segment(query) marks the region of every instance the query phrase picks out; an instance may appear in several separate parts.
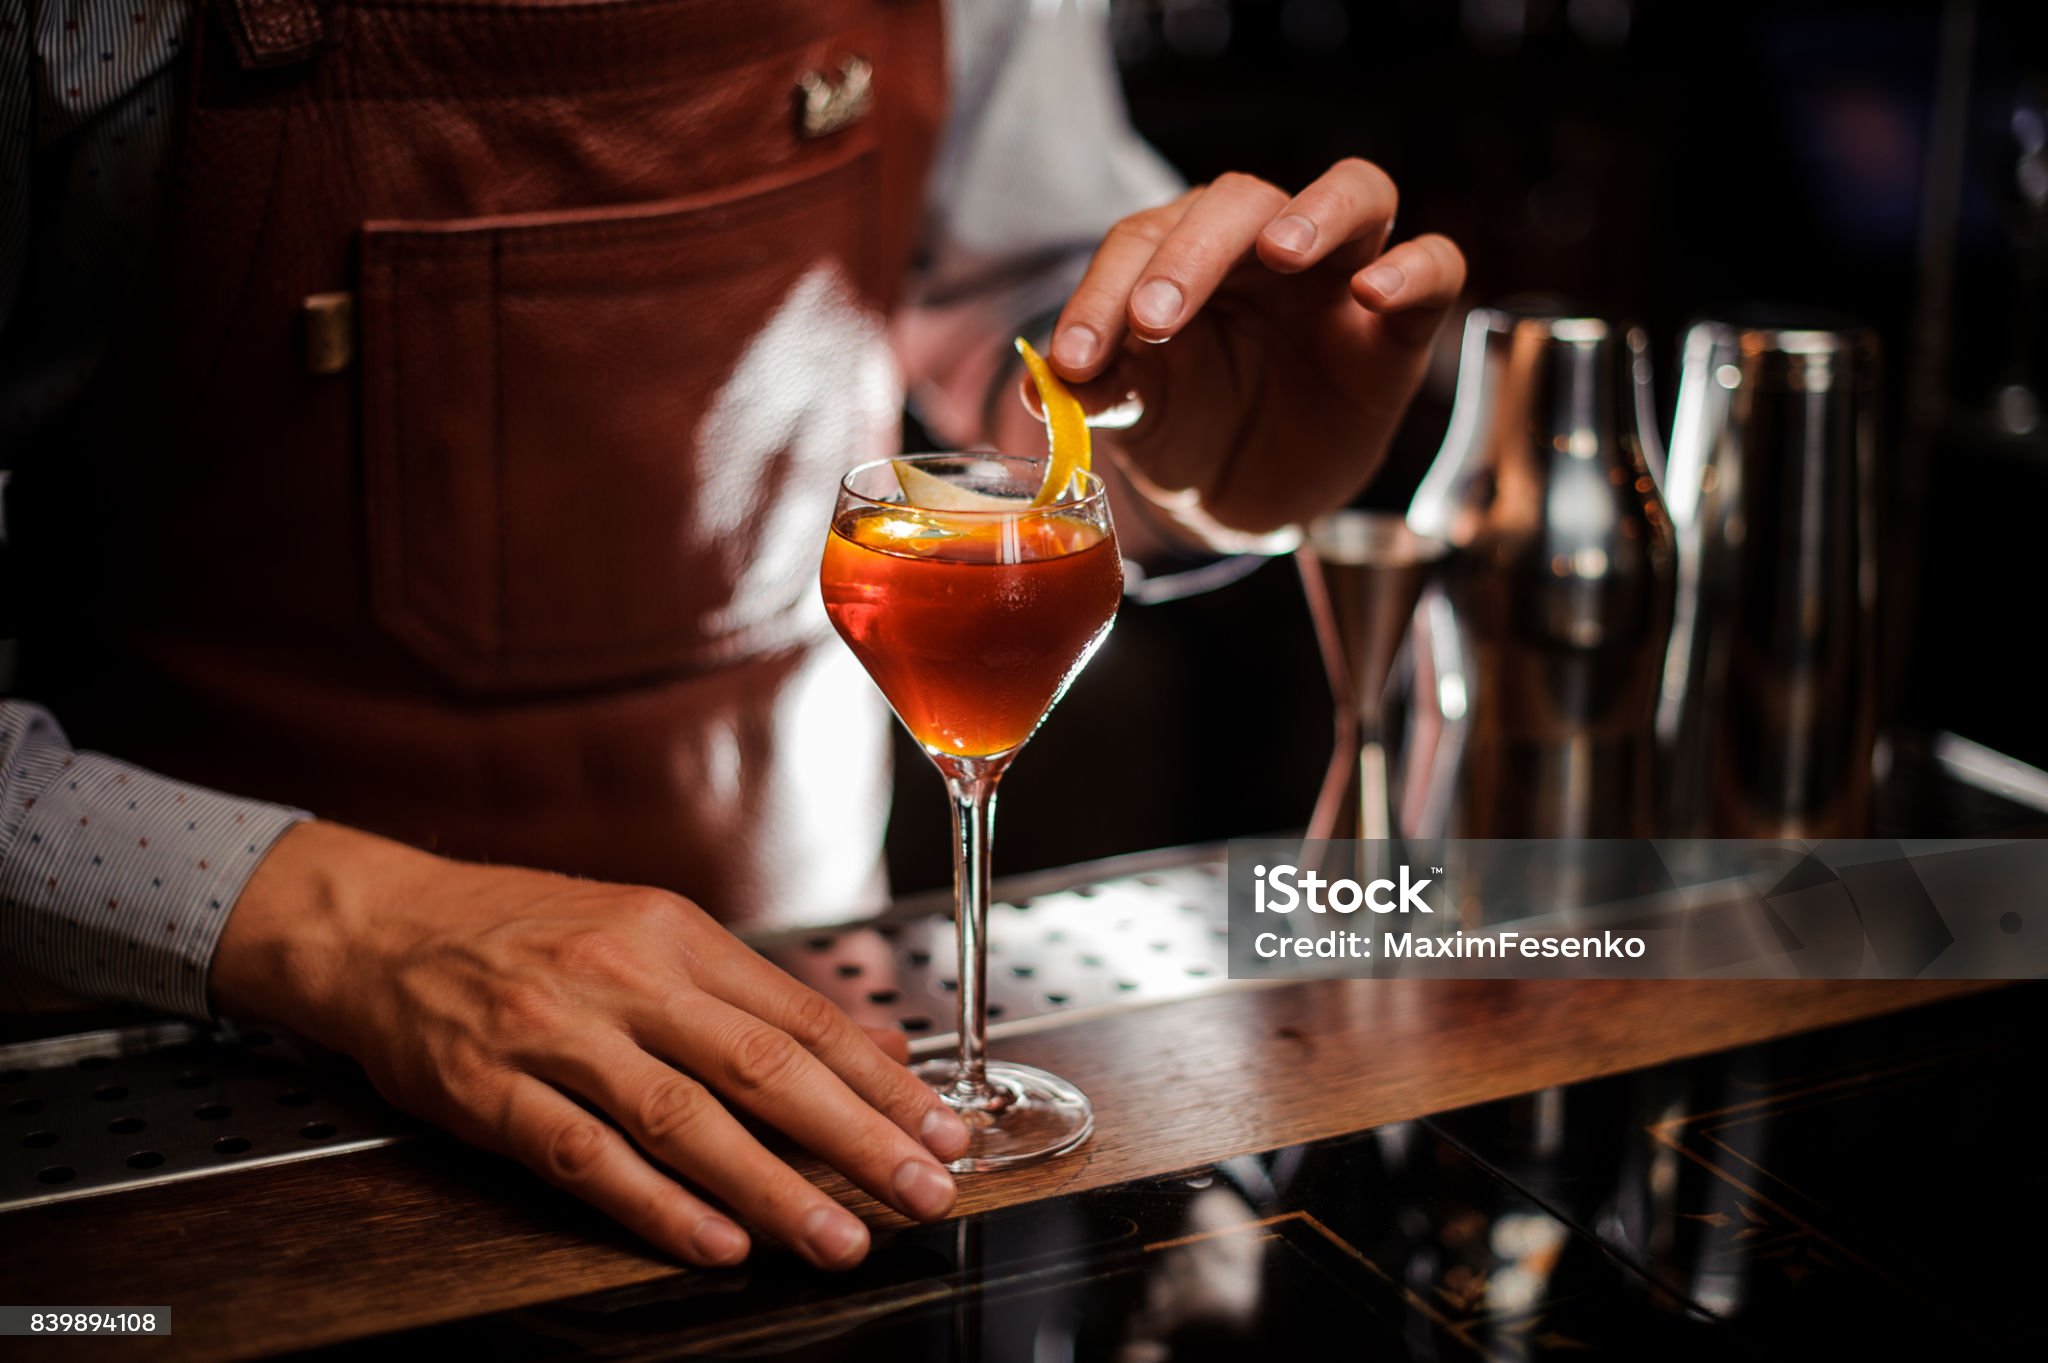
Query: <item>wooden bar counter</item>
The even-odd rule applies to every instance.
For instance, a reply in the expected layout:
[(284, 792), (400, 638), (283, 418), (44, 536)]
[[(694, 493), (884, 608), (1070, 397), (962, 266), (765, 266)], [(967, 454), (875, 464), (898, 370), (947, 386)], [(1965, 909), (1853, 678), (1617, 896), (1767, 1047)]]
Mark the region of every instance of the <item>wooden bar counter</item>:
[[(1095, 1099), (1096, 1134), (1078, 1153), (1029, 1170), (963, 1177), (958, 1215), (968, 1216), (1334, 1137), (1851, 1022), (1985, 990), (1971, 983), (1457, 981), (1388, 980), (1232, 987), (1173, 1002), (1086, 1016), (1005, 1038), (1000, 1053), (1070, 1077)], [(675, 1277), (683, 1272), (515, 1168), (431, 1135), (395, 1146), (35, 1207), (0, 1216), (0, 1299), (13, 1303), (172, 1304), (176, 1333), (151, 1339), (10, 1341), (14, 1357), (224, 1358), (300, 1350)], [(902, 1222), (831, 1178), (832, 1189), (878, 1226), (878, 1253)], [(768, 1256), (744, 1273), (809, 1273), (791, 1260)]]

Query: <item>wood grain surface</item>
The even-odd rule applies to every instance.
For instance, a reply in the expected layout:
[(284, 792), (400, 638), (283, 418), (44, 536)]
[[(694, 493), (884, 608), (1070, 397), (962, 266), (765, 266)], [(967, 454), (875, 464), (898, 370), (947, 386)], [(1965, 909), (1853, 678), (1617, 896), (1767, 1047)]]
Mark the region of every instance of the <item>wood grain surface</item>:
[[(1076, 1080), (1096, 1101), (1097, 1134), (1079, 1153), (1033, 1169), (964, 1178), (960, 1210), (969, 1212), (1092, 1188), (1824, 1026), (1992, 987), (1972, 982), (1462, 981), (1391, 980), (1242, 988), (1013, 1037), (997, 1051)], [(168, 1338), (36, 1342), (27, 1356), (220, 1359), (300, 1348), (649, 1280), (681, 1271), (513, 1167), (436, 1140), (0, 1214), (0, 1300), (9, 1304), (172, 1305), (176, 1333)], [(833, 1177), (831, 1188), (880, 1226), (895, 1219)], [(769, 1258), (748, 1272), (809, 1272), (788, 1258)]]

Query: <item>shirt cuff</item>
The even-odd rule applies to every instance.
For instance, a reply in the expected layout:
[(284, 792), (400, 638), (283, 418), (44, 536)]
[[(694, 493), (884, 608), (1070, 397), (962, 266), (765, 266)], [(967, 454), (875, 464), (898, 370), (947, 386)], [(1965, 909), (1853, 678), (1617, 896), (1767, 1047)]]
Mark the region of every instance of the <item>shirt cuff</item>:
[(246, 882), (276, 839), (306, 812), (223, 794), (160, 776), (96, 753), (74, 752), (52, 743), (22, 754), (7, 786), (11, 807), (0, 813), (0, 901), (9, 939), (0, 948), (34, 973), (74, 993), (208, 1019), (207, 978), (222, 926)]

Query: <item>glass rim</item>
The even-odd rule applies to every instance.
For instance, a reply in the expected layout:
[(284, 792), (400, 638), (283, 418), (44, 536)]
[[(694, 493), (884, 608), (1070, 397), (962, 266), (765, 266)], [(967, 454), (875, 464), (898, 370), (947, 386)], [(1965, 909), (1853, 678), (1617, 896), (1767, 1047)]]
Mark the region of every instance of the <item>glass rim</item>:
[(912, 509), (950, 517), (982, 517), (1004, 519), (1069, 512), (1107, 502), (1107, 484), (1092, 470), (1076, 470), (1076, 476), (1082, 480), (1083, 496), (1042, 506), (1025, 504), (1012, 509), (939, 509), (918, 507), (914, 504), (876, 498), (855, 490), (851, 485), (855, 478), (872, 470), (901, 461), (916, 463), (934, 460), (975, 460), (1043, 466), (1050, 462), (1050, 456), (1023, 456), (994, 451), (969, 451), (928, 451), (902, 454), (863, 462), (846, 471), (838, 482), (841, 495), (869, 507)]

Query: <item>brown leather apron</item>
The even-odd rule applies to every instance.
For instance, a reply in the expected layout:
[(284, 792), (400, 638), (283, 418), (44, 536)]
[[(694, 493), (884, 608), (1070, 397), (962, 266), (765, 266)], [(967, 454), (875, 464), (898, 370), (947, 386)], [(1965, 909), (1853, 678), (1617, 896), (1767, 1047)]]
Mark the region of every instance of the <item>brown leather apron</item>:
[[(886, 789), (887, 720), (857, 667), (823, 628), (814, 576), (840, 471), (896, 449), (901, 388), (884, 330), (912, 249), (926, 165), (943, 111), (945, 64), (938, 0), (217, 0), (205, 22), (166, 233), (146, 297), (71, 428), (18, 471), (8, 500), (27, 599), (20, 693), (51, 706), (76, 741), (190, 780), (285, 802), (447, 853), (676, 888), (728, 918), (836, 916), (874, 893)], [(353, 355), (338, 373), (313, 373), (303, 332), (309, 295), (353, 294)]]

